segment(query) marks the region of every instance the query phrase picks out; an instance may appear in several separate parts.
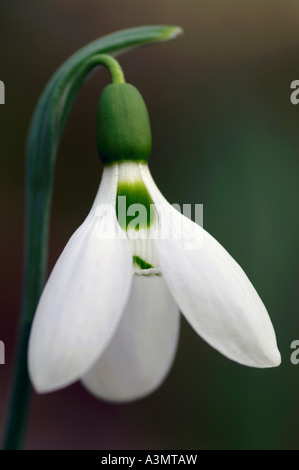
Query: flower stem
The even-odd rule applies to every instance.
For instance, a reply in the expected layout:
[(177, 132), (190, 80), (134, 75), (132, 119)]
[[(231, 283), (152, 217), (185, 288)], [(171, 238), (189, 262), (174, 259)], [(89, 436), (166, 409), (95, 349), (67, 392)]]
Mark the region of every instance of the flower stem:
[(31, 325), (31, 322), (21, 322), (17, 341), (18, 347), (15, 358), (14, 373), (11, 386), (11, 393), (7, 407), (7, 411), (5, 431), (3, 443), (3, 449), (8, 450), (16, 450), (22, 447), (25, 431), (27, 419), (27, 411), (29, 406), (32, 393), (27, 371), (27, 348)]
[(101, 54), (97, 56), (97, 58), (98, 64), (101, 65), (105, 66), (109, 71), (111, 75), (112, 80), (114, 84), (118, 84), (125, 83), (125, 79), (124, 76), (123, 71), (118, 61), (111, 56), (106, 54)]

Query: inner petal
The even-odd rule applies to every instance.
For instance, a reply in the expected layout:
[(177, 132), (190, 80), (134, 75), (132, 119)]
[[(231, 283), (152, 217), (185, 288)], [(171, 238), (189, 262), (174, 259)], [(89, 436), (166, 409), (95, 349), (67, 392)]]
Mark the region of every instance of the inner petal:
[(135, 274), (147, 275), (160, 273), (157, 256), (153, 241), (155, 232), (157, 229), (158, 216), (152, 199), (143, 181), (138, 163), (134, 162), (124, 162), (119, 165), (119, 172), (116, 203), (116, 209), (119, 224), (126, 233), (131, 245), (133, 260)]

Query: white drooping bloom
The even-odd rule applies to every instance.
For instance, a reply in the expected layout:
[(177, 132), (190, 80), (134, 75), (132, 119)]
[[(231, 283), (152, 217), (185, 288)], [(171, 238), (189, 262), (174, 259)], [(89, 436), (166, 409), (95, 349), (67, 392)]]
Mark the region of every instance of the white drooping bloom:
[[(280, 362), (273, 326), (263, 303), (242, 269), (219, 243), (201, 227), (182, 215), (165, 200), (156, 186), (145, 163), (124, 162), (105, 167), (97, 196), (90, 212), (85, 221), (72, 236), (57, 262), (46, 285), (37, 308), (29, 342), (29, 370), (32, 382), (38, 392), (50, 392), (66, 386), (80, 379), (88, 390), (96, 396), (113, 401), (129, 401), (145, 396), (158, 387), (168, 373), (175, 355), (179, 333), (180, 311), (198, 334), (213, 347), (228, 358), (244, 365), (262, 368), (279, 366)], [(126, 194), (131, 202), (152, 201), (154, 208), (151, 221), (135, 229), (132, 221), (123, 228), (118, 222), (116, 206), (117, 197)]]

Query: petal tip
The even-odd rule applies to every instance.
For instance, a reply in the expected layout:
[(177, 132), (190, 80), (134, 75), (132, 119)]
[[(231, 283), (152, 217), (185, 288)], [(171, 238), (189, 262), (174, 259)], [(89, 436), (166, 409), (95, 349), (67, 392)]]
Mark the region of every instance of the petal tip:
[(260, 357), (260, 359), (257, 359), (251, 364), (248, 363), (248, 365), (256, 368), (261, 368), (261, 369), (278, 367), (281, 363), (281, 355), (276, 345), (270, 352), (269, 350), (266, 356), (265, 351)]
[(98, 390), (91, 381), (88, 380), (88, 376), (81, 379), (81, 383), (86, 390), (93, 396), (98, 399), (100, 399), (108, 403), (120, 404), (127, 404), (146, 398), (150, 395), (154, 393), (163, 383), (166, 380), (167, 374), (166, 372), (159, 380), (154, 381), (150, 381), (144, 389), (136, 391), (130, 390), (125, 393), (122, 391), (116, 389), (114, 390)]
[(28, 371), (31, 383), (36, 393), (41, 394), (49, 393), (57, 391), (68, 386), (77, 381), (79, 377), (74, 374), (66, 374), (65, 371), (61, 371), (58, 366), (54, 368), (43, 362), (36, 360), (36, 357), (32, 357), (29, 352), (28, 365)]
[(275, 352), (274, 350), (274, 352), (271, 358), (269, 367), (278, 367), (281, 363), (281, 355), (277, 347)]
[(271, 368), (278, 367), (281, 363), (281, 355), (276, 342), (275, 337), (271, 345), (271, 343), (270, 343), (267, 348), (263, 350), (263, 355), (262, 353), (263, 360), (260, 362), (262, 363), (261, 367), (266, 368)]
[(58, 383), (53, 376), (44, 373), (44, 370), (42, 373), (35, 371), (30, 370), (30, 366), (29, 369), (29, 374), (32, 385), (36, 393), (41, 394), (49, 393), (57, 390), (67, 385), (59, 383)]

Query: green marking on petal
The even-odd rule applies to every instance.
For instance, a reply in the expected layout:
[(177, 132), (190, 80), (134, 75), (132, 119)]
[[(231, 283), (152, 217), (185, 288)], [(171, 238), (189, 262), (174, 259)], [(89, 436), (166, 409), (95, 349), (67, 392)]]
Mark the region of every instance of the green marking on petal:
[(156, 220), (157, 216), (153, 201), (146, 187), (142, 181), (138, 181), (134, 182), (118, 182), (116, 205), (116, 209), (119, 225), (125, 230), (137, 230), (149, 228)]
[(133, 256), (133, 260), (135, 264), (136, 265), (142, 269), (142, 270), (149, 269), (153, 268), (153, 266), (145, 261), (139, 257), (137, 256)]

